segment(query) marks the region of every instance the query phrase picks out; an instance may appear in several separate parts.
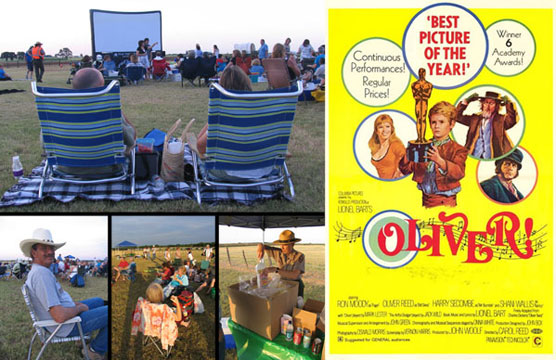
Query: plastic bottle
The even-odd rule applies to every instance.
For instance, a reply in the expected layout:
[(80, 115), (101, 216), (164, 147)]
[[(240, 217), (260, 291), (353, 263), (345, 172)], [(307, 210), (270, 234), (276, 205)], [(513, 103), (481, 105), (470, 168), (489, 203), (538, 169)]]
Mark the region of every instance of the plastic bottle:
[(287, 327), (286, 334), (286, 340), (289, 341), (293, 341), (294, 329), (293, 325), (291, 321), (289, 321), (289, 323)]
[(154, 175), (152, 178), (153, 186), (153, 193), (156, 195), (161, 194), (165, 189), (165, 183), (163, 179), (158, 175)]
[(256, 273), (257, 275), (257, 287), (260, 288), (262, 287), (263, 279), (263, 271), (265, 268), (264, 258), (262, 258), (259, 263), (255, 266)]
[(12, 165), (13, 175), (16, 180), (19, 180), (23, 175), (23, 167), (19, 158), (19, 156), (13, 156), (12, 159)]

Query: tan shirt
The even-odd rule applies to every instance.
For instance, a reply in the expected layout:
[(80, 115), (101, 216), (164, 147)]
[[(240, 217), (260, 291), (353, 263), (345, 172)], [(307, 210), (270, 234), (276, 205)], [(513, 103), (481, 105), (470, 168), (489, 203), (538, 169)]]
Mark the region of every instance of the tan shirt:
[(274, 259), (277, 264), (277, 267), (281, 270), (291, 271), (295, 270), (299, 270), (302, 275), (305, 271), (305, 257), (303, 253), (294, 250), (289, 254), (287, 255), (282, 252), (281, 249), (268, 246), (265, 245), (265, 251), (267, 255)]

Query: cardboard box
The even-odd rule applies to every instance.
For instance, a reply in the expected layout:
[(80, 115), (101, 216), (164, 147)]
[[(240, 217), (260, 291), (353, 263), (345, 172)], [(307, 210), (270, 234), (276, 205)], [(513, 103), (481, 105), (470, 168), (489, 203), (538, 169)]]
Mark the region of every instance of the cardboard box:
[(298, 289), (299, 283), (294, 281), (281, 280), (287, 285), (287, 289), (278, 293), (267, 299), (248, 294), (239, 290), (239, 283), (228, 286), (228, 293), (231, 317), (234, 322), (272, 341), (280, 332), (280, 319), (283, 314), (291, 314), (297, 300)]
[(303, 308), (304, 309), (294, 308), (293, 311), (293, 318), (294, 328), (300, 327), (304, 329), (309, 329), (312, 334), (312, 338), (314, 338), (314, 334), (317, 327), (317, 321), (320, 314), (324, 308), (324, 302), (319, 301), (311, 299), (308, 299)]

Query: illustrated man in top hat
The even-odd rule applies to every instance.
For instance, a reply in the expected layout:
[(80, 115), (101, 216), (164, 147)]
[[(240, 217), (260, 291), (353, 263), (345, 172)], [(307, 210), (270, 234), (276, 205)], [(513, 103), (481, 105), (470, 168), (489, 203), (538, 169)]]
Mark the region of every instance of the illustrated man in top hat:
[[(484, 159), (490, 159), (500, 157), (510, 152), (514, 145), (506, 132), (508, 130), (515, 126), (518, 121), (518, 117), (515, 104), (509, 100), (507, 96), (501, 97), (497, 92), (487, 91), (483, 97), (480, 97), (475, 93), (462, 101), (457, 105), (457, 122), (469, 127), (466, 138), (465, 146), (473, 157)], [(481, 112), (473, 115), (462, 115), (469, 104), (478, 100), (481, 104)], [(505, 105), (506, 111), (505, 116), (499, 113), (500, 107)]]
[(524, 197), (522, 194), (513, 183), (513, 180), (518, 177), (519, 171), (522, 167), (523, 153), (517, 148), (506, 157), (495, 161), (496, 167), (495, 171), (496, 175), (480, 183), (481, 187), (487, 196), (488, 196), (493, 200), (503, 203), (511, 203), (519, 201)]
[[(81, 325), (83, 333), (89, 333), (94, 330), (100, 330), (95, 338), (87, 348), (82, 349), (83, 355), (87, 350), (89, 359), (103, 359), (108, 347), (108, 307), (101, 298), (92, 298), (79, 302), (74, 302), (71, 297), (62, 287), (48, 267), (55, 261), (55, 251), (66, 244), (64, 243), (54, 243), (50, 230), (38, 228), (34, 231), (32, 238), (21, 241), (20, 248), (25, 256), (32, 258), (32, 267), (25, 283), (29, 291), (29, 296), (38, 320), (53, 320), (58, 323), (62, 323), (76, 316), (81, 317)], [(65, 337), (79, 336), (79, 330), (75, 323), (64, 325), (56, 332), (56, 336)], [(50, 332), (54, 332), (57, 327), (53, 326), (48, 328)]]
[(304, 287), (303, 281), (301, 279), (302, 274), (305, 272), (305, 257), (303, 253), (294, 250), (294, 244), (302, 240), (295, 237), (295, 234), (289, 230), (285, 230), (280, 233), (278, 240), (273, 241), (273, 244), (280, 245), (280, 249), (263, 244), (259, 244), (257, 250), (257, 256), (260, 261), (264, 257), (264, 253), (273, 258), (277, 265), (276, 267), (268, 267), (264, 269), (265, 273), (278, 273), (281, 277), (283, 279), (291, 280), (299, 282), (298, 295), (299, 296), (303, 297)]

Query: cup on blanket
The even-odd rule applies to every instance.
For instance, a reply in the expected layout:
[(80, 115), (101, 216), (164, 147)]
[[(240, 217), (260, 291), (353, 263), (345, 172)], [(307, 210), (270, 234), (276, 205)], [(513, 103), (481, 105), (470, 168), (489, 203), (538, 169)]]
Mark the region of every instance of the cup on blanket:
[(181, 151), (183, 147), (183, 145), (182, 141), (176, 141), (168, 144), (168, 150), (170, 154), (179, 154)]

